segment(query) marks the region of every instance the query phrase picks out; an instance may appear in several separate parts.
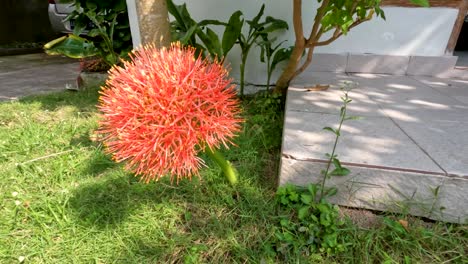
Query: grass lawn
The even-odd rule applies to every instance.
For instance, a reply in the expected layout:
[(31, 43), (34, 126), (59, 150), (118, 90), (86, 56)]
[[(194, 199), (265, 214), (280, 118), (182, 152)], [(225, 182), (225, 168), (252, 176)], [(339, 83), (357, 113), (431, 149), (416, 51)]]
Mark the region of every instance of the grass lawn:
[[(317, 254), (310, 257), (298, 256), (271, 256), (265, 248), (273, 238), (273, 228), (278, 221), (275, 197), (277, 170), (281, 140), (281, 117), (276, 108), (263, 101), (248, 100), (244, 103), (246, 122), (242, 133), (236, 140), (237, 146), (223, 153), (239, 168), (240, 184), (234, 188), (228, 184), (218, 167), (207, 159), (208, 168), (202, 170), (200, 179), (185, 180), (173, 185), (166, 179), (157, 183), (143, 184), (104, 154), (101, 145), (93, 139), (93, 132), (97, 127), (97, 87), (76, 93), (66, 92), (24, 98), (20, 101), (0, 103), (0, 263), (49, 263), (309, 263), (467, 263), (468, 226), (424, 222), (412, 217), (389, 215), (384, 217), (363, 213), (359, 219), (352, 221), (348, 218), (338, 235), (348, 244), (347, 251), (333, 256)], [(409, 221), (408, 231), (397, 224), (398, 218)]]

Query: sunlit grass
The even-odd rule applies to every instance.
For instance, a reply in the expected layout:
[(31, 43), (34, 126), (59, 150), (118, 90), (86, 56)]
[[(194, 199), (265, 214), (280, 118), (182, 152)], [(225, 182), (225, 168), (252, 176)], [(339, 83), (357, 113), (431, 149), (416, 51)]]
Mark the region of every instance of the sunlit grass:
[[(243, 131), (236, 141), (237, 146), (224, 153), (236, 165), (241, 176), (238, 187), (231, 187), (222, 175), (220, 169), (208, 160), (208, 167), (202, 170), (200, 179), (183, 180), (178, 184), (172, 184), (166, 179), (156, 183), (143, 184), (104, 154), (101, 145), (94, 140), (93, 132), (97, 127), (97, 89), (90, 88), (77, 93), (66, 92), (25, 98), (19, 101), (0, 104), (0, 263), (16, 263), (23, 259), (28, 263), (236, 263), (284, 262), (267, 253), (264, 246), (272, 236), (272, 227), (277, 221), (274, 196), (281, 138), (281, 114), (250, 99), (244, 103), (246, 122)], [(405, 233), (383, 222), (380, 226), (368, 228), (359, 227), (349, 222), (341, 233), (349, 243), (348, 251), (338, 256), (315, 255), (314, 262), (361, 263), (440, 263), (447, 261), (454, 263), (466, 263), (467, 227), (438, 223), (428, 226), (416, 219), (410, 230)], [(299, 260), (289, 259), (292, 264)]]

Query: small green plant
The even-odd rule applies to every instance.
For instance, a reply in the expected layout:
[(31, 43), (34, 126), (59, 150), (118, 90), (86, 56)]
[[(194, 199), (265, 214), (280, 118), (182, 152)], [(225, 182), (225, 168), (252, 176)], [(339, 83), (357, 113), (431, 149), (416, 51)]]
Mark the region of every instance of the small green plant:
[[(131, 36), (126, 4), (125, 0), (102, 1), (92, 0), (75, 0), (73, 3), (75, 10), (66, 18), (74, 23), (73, 34), (56, 39), (44, 45), (45, 52), (51, 55), (61, 54), (73, 58), (83, 58), (97, 56), (110, 66), (120, 63), (120, 58), (125, 58), (132, 49)], [(81, 36), (87, 29), (86, 36)]]
[[(349, 91), (354, 88), (354, 83), (350, 82), (346, 82), (343, 88), (344, 94), (341, 98), (343, 104), (340, 110), (340, 121), (338, 126), (336, 129), (331, 127), (324, 127), (323, 129), (332, 133), (335, 135), (335, 139), (331, 154), (326, 152), (326, 156), (328, 159), (326, 169), (321, 171), (322, 178), (320, 192), (320, 200), (325, 194), (325, 186), (326, 180), (333, 176), (345, 176), (349, 174), (350, 170), (342, 165), (336, 153), (336, 150), (341, 133), (342, 126), (345, 121), (360, 119), (356, 116), (347, 116), (347, 105), (353, 101), (349, 97)], [(335, 167), (332, 171), (332, 164)]]
[[(276, 196), (279, 207), (279, 224), (274, 231), (274, 244), (269, 246), (273, 253), (300, 259), (307, 259), (311, 257), (316, 253), (321, 253), (332, 254), (344, 251), (346, 245), (342, 239), (339, 239), (339, 228), (343, 225), (343, 221), (339, 220), (339, 214), (338, 207), (330, 203), (324, 199), (319, 199), (320, 186), (316, 184), (309, 184), (307, 188), (303, 188), (291, 185), (286, 185), (279, 188)], [(328, 195), (333, 195), (333, 192), (327, 192)]]
[(264, 13), (265, 5), (263, 4), (257, 15), (251, 20), (246, 21), (249, 26), (248, 34), (240, 34), (238, 39), (238, 43), (241, 49), (240, 79), (240, 92), (241, 98), (244, 94), (245, 80), (245, 69), (248, 56), (251, 49), (254, 45), (259, 37), (263, 37), (263, 46), (272, 45), (272, 41), (267, 37), (270, 33), (282, 30), (288, 30), (288, 24), (283, 20), (274, 18), (268, 15), (263, 22), (259, 22)]
[[(267, 57), (267, 87), (269, 84), (272, 73), (278, 63), (289, 58), (291, 50), (280, 48), (282, 42), (278, 45), (272, 46), (276, 38), (270, 38), (269, 33), (288, 29), (288, 25), (285, 21), (268, 16), (261, 23), (260, 20), (264, 13), (265, 5), (262, 5), (260, 10), (256, 16), (251, 20), (244, 21), (242, 11), (236, 11), (232, 14), (227, 22), (223, 22), (216, 20), (203, 20), (198, 22), (193, 19), (187, 9), (186, 4), (178, 5), (174, 4), (172, 0), (167, 0), (168, 10), (175, 20), (171, 24), (172, 37), (174, 41), (179, 41), (184, 45), (188, 45), (197, 49), (196, 56), (200, 55), (204, 57), (210, 56), (213, 59), (218, 59), (223, 61), (235, 44), (239, 44), (241, 51), (240, 76), (240, 96), (243, 97), (245, 84), (245, 69), (247, 58), (252, 47), (256, 44), (260, 46), (262, 50), (261, 59)], [(224, 26), (224, 31), (221, 39), (210, 26)], [(245, 22), (247, 22), (249, 29), (246, 35), (242, 31)], [(262, 41), (258, 42), (260, 36)]]
[[(276, 139), (281, 138), (282, 132), (281, 127), (284, 115), (282, 109), (283, 107), (281, 97), (280, 95), (266, 92), (261, 92), (256, 94), (254, 98), (250, 102), (251, 104), (255, 104), (255, 112), (252, 112), (249, 120), (252, 124), (256, 124), (252, 128), (252, 136), (260, 138), (266, 150), (270, 150), (281, 149), (281, 142)], [(260, 126), (257, 124), (263, 124), (265, 125)]]
[[(197, 22), (193, 19), (188, 11), (185, 3), (180, 5), (174, 4), (172, 0), (167, 0), (168, 10), (170, 14), (174, 17), (174, 21), (171, 22), (171, 31), (173, 41), (179, 41), (183, 45), (193, 46), (196, 50), (196, 56), (209, 57), (216, 59), (223, 60), (235, 44), (241, 32), (243, 21), (243, 19), (241, 19), (242, 13), (239, 11), (234, 12), (227, 23), (216, 20), (204, 20)], [(208, 26), (223, 26), (225, 27), (222, 38), (220, 39), (213, 29)], [(201, 39), (201, 43), (196, 41)]]
[(276, 41), (277, 37), (270, 39), (268, 34), (261, 35), (262, 40), (257, 43), (260, 48), (261, 48), (260, 59), (261, 62), (266, 64), (267, 73), (266, 90), (269, 91), (270, 89), (271, 76), (274, 71), (279, 63), (288, 59), (291, 55), (292, 47), (286, 48), (282, 48), (281, 45), (285, 42), (283, 41), (275, 45), (273, 45)]
[(270, 247), (270, 252), (278, 253), (284, 256), (293, 256), (299, 259), (308, 259), (315, 256), (314, 253), (319, 253), (334, 254), (345, 251), (347, 245), (344, 240), (339, 238), (339, 229), (344, 223), (339, 218), (339, 208), (326, 200), (337, 193), (337, 189), (334, 187), (328, 188), (325, 186), (326, 180), (333, 176), (344, 176), (349, 174), (351, 171), (342, 165), (336, 153), (336, 149), (341, 134), (342, 124), (348, 120), (357, 119), (357, 117), (347, 115), (347, 106), (352, 100), (349, 98), (348, 91), (353, 88), (351, 83), (346, 83), (342, 89), (345, 93), (341, 98), (343, 105), (340, 110), (340, 121), (337, 128), (325, 127), (324, 130), (332, 132), (335, 136), (332, 152), (325, 155), (328, 157), (327, 168), (321, 171), (322, 179), (319, 184), (310, 184), (305, 188), (288, 184), (279, 188), (276, 195), (280, 214), (279, 226), (274, 230), (274, 243)]

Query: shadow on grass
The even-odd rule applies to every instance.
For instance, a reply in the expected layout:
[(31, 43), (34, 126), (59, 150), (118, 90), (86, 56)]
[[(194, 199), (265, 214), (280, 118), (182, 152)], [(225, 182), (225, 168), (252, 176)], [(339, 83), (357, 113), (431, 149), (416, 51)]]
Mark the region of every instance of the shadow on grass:
[[(73, 211), (77, 217), (77, 220), (90, 225), (105, 226), (119, 223), (124, 217), (142, 206), (154, 206), (160, 204), (165, 204), (169, 207), (183, 207), (184, 214), (179, 216), (187, 217), (194, 226), (201, 225), (210, 220), (206, 218), (207, 212), (204, 205), (209, 205), (211, 209), (215, 210), (219, 209), (234, 210), (241, 208), (249, 210), (248, 207), (258, 205), (257, 199), (264, 199), (259, 191), (248, 187), (232, 188), (221, 175), (209, 179), (202, 183), (198, 179), (188, 180), (183, 180), (177, 185), (170, 185), (169, 179), (164, 178), (159, 181), (147, 184), (139, 182), (137, 178), (121, 170), (113, 170), (114, 177), (77, 187), (71, 202)], [(109, 170), (109, 166), (103, 169)]]
[(54, 111), (62, 107), (67, 106), (72, 106), (77, 108), (77, 112), (86, 113), (92, 112), (96, 111), (96, 106), (98, 102), (100, 86), (93, 86), (79, 91), (74, 91), (52, 92), (47, 94), (33, 95), (24, 97), (19, 100), (20, 103), (40, 103), (42, 109), (50, 111)]
[[(215, 262), (219, 263), (223, 254), (219, 255), (219, 251), (234, 250), (225, 254), (246, 255), (245, 251), (258, 250), (269, 235), (268, 232), (274, 212), (273, 194), (256, 186), (241, 184), (235, 188), (231, 187), (221, 175), (212, 174), (200, 181), (196, 179), (180, 181), (179, 185), (170, 186), (168, 178), (156, 183), (144, 184), (132, 176), (122, 174), (99, 182), (78, 187), (69, 203), (75, 221), (80, 225), (103, 229), (112, 228), (120, 230), (128, 228), (131, 230), (129, 235), (126, 256), (120, 256), (126, 259), (142, 258), (146, 261), (155, 257), (160, 257), (169, 261), (182, 261), (184, 256), (203, 254), (207, 257), (216, 256)], [(233, 239), (239, 241), (232, 244)]]

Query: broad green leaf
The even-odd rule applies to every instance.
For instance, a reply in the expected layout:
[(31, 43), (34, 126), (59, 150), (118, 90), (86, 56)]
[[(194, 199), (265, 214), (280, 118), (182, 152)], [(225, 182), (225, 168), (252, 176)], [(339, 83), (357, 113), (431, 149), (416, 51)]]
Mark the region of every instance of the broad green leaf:
[(292, 48), (281, 48), (274, 54), (273, 59), (271, 63), (271, 71), (273, 72), (278, 64), (283, 61), (288, 60), (290, 57), (292, 52)]
[(242, 13), (241, 11), (237, 11), (232, 14), (230, 18), (223, 34), (222, 43), (222, 48), (224, 57), (232, 48), (238, 39), (241, 34), (242, 28), (244, 21), (241, 19)]
[[(210, 46), (209, 50), (211, 54), (215, 55), (218, 59), (221, 59), (223, 57), (223, 53), (220, 41), (217, 34), (211, 29), (210, 28), (206, 28), (206, 32), (210, 42), (209, 46)], [(209, 44), (205, 43), (204, 44), (208, 47), (208, 45)]]
[(64, 38), (63, 37), (48, 43), (44, 46), (46, 54), (53, 55), (64, 55), (71, 58), (83, 58), (97, 55), (98, 51), (94, 44), (83, 38), (71, 34)]

